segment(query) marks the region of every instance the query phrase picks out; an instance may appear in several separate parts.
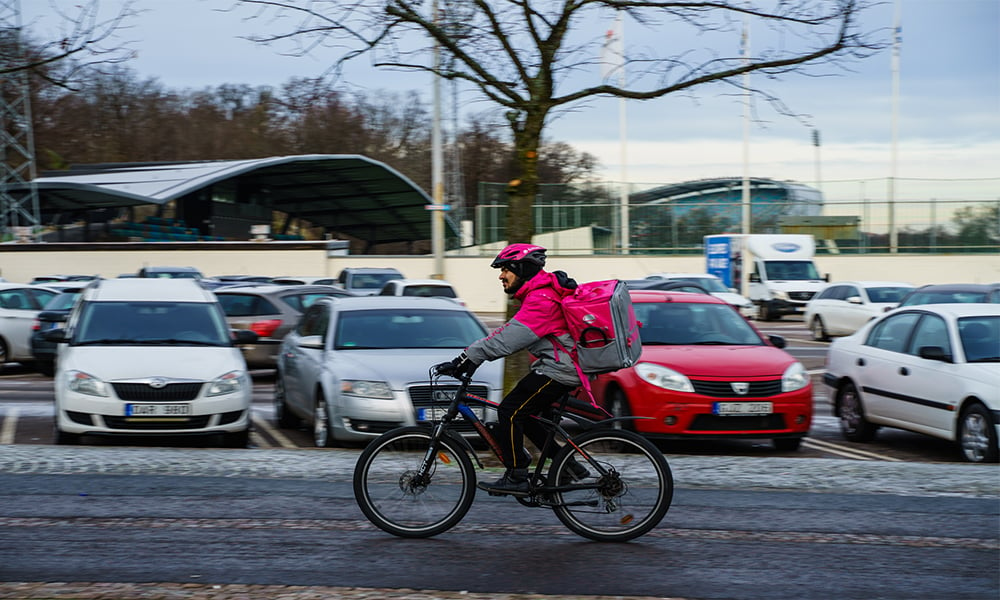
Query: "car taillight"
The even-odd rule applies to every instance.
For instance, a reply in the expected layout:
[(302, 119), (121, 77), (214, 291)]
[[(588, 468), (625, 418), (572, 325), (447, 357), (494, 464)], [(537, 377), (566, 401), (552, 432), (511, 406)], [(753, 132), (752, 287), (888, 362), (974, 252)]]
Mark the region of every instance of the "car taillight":
[(32, 328), (31, 326), (32, 331), (39, 331), (41, 328), (41, 324), (39, 320), (35, 319), (32, 323)]
[(259, 337), (270, 337), (278, 327), (282, 324), (282, 320), (278, 319), (271, 319), (269, 320), (257, 321), (251, 324), (250, 330), (258, 334)]

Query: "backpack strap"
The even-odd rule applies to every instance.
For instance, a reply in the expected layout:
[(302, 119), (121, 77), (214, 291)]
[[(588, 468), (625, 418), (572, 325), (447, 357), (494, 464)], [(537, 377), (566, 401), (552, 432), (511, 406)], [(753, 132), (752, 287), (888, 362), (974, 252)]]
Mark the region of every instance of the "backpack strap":
[(609, 417), (615, 416), (597, 403), (590, 384), (590, 378), (584, 373), (579, 365), (575, 351), (571, 351), (567, 349), (553, 336), (548, 336), (552, 342), (556, 359), (558, 362), (559, 350), (561, 349), (569, 356), (578, 374), (581, 383), (580, 387), (584, 390), (592, 406)]

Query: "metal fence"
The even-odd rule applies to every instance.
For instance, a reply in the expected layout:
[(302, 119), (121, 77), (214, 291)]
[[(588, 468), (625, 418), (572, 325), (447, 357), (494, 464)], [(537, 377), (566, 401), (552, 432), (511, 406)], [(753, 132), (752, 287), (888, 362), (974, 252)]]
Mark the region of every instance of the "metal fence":
[[(838, 229), (834, 234), (817, 227), (814, 231), (822, 251), (849, 253), (1000, 253), (1000, 178), (971, 180), (879, 179), (822, 182), (823, 201), (822, 217), (849, 217), (856, 227)], [(627, 215), (629, 236), (628, 248), (631, 253), (679, 254), (700, 252), (704, 235), (742, 231), (743, 206), (738, 191), (731, 201), (695, 202), (670, 202), (651, 205), (632, 202), (622, 211), (620, 184), (599, 183), (580, 185), (543, 185), (534, 205), (535, 235), (591, 227), (590, 246), (597, 252), (621, 252), (622, 215)], [(475, 211), (475, 243), (486, 244), (505, 240), (506, 184), (480, 184), (480, 201)], [(751, 198), (750, 233), (792, 233), (782, 222), (783, 215), (794, 214), (794, 204)], [(629, 184), (630, 195), (655, 185)], [(809, 229), (798, 228), (795, 233), (810, 233)]]

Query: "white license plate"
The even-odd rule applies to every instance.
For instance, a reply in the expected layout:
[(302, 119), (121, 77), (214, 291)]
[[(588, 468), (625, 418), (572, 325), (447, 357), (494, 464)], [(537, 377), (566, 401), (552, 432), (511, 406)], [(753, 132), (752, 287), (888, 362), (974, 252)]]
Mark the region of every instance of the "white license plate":
[(771, 402), (715, 402), (713, 405), (713, 414), (721, 416), (756, 415), (764, 415), (773, 413), (773, 406)]
[[(443, 417), (447, 409), (445, 408), (431, 407), (433, 408), (421, 408), (417, 410), (417, 421), (429, 421), (438, 420)], [(474, 414), (482, 421), (484, 417), (484, 407), (470, 407)], [(464, 419), (462, 414), (458, 412), (457, 419)]]
[(125, 404), (125, 416), (129, 417), (166, 416), (187, 416), (191, 414), (191, 406), (188, 404)]

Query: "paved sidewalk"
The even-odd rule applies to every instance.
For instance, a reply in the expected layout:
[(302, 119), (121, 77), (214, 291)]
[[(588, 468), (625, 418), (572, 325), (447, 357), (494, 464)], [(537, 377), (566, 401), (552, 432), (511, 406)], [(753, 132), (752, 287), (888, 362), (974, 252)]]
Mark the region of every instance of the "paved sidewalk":
[[(911, 463), (812, 458), (699, 456), (667, 455), (677, 488), (765, 490), (791, 490), (823, 492), (1000, 498), (1000, 466), (957, 463)], [(0, 447), (0, 473), (88, 473), (280, 478), (350, 481), (360, 449), (224, 449), (13, 445)]]

